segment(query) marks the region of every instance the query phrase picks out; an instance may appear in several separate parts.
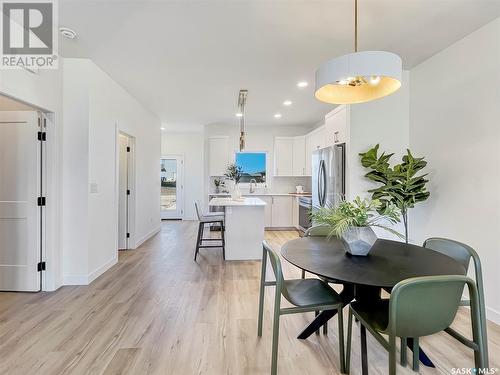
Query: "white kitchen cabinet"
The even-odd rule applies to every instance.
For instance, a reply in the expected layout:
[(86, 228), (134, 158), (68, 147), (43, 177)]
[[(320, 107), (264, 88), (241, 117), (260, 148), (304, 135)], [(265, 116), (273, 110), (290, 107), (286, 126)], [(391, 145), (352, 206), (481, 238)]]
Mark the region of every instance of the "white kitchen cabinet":
[(209, 176), (223, 176), (229, 163), (229, 137), (225, 136), (216, 136), (208, 138), (209, 150)]
[(274, 176), (293, 176), (293, 144), (294, 142), (293, 137), (275, 137), (274, 146)]
[(299, 229), (299, 198), (297, 197), (292, 197), (292, 222), (294, 228)]
[(272, 196), (272, 227), (279, 227), (283, 228), (288, 227), (293, 227), (293, 201), (294, 197), (290, 196)]
[(294, 137), (293, 139), (292, 156), (292, 160), (293, 176), (302, 176), (306, 175), (305, 165), (306, 163), (306, 154), (305, 135), (300, 137)]
[(305, 175), (309, 176), (311, 175), (312, 159), (312, 154), (315, 150), (323, 148), (328, 146), (326, 138), (326, 129), (325, 124), (306, 135), (305, 140)]
[(273, 197), (269, 196), (257, 196), (261, 199), (266, 203), (265, 210), (265, 220), (264, 225), (267, 229), (272, 227), (272, 211)]
[(347, 141), (348, 119), (348, 106), (342, 105), (337, 107), (332, 111), (325, 116), (326, 136), (327, 142), (331, 145), (339, 143), (344, 143)]

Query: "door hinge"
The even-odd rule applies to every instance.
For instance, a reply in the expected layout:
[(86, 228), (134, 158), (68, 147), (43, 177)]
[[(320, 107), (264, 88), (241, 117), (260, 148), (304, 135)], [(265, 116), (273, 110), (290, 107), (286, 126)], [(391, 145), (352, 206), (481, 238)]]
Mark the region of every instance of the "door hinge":
[(41, 141), (46, 141), (46, 132), (40, 132), (42, 131), (38, 132), (38, 140)]
[(130, 238), (130, 233), (127, 233), (126, 236), (126, 238)]
[(128, 188), (126, 194), (129, 195), (131, 194), (131, 192)]
[(45, 271), (46, 269), (46, 263), (44, 260), (43, 262), (39, 262), (37, 265), (37, 270), (38, 272)]
[(45, 206), (46, 204), (46, 197), (38, 197), (37, 200), (37, 205), (40, 206)]
[(131, 151), (130, 145), (129, 147), (128, 145), (126, 151), (129, 152)]

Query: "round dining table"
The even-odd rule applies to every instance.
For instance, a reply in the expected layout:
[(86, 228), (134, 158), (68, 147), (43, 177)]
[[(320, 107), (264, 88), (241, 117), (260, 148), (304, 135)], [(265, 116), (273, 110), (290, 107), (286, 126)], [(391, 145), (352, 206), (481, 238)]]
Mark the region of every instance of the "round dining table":
[[(441, 253), (419, 246), (391, 240), (378, 239), (367, 256), (353, 256), (346, 252), (342, 241), (333, 237), (308, 236), (286, 242), (281, 249), (281, 253), (284, 259), (301, 269), (325, 279), (329, 282), (343, 284), (343, 289), (339, 294), (345, 306), (355, 299), (361, 303), (375, 303), (381, 299), (381, 289), (389, 291), (399, 282), (412, 277), (446, 275), (466, 275), (466, 269), (459, 262)], [(336, 310), (324, 310), (299, 334), (298, 339), (305, 339), (315, 332), (336, 314)], [(424, 364), (433, 366), (424, 353), (421, 359)]]

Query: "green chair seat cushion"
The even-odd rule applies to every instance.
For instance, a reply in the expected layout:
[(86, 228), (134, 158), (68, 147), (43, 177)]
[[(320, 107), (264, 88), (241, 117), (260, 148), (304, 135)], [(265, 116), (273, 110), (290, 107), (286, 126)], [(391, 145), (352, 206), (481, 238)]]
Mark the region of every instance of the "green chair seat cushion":
[(382, 299), (382, 300), (368, 304), (362, 304), (356, 301), (351, 302), (350, 306), (359, 317), (362, 320), (372, 327), (377, 331), (383, 333), (387, 330), (389, 319), (389, 299)]
[(296, 306), (303, 307), (309, 307), (318, 305), (341, 305), (342, 303), (340, 296), (330, 287), (324, 282), (318, 279), (291, 279), (289, 280), (284, 280), (284, 289), (287, 293), (283, 293), (284, 297), (291, 303)]

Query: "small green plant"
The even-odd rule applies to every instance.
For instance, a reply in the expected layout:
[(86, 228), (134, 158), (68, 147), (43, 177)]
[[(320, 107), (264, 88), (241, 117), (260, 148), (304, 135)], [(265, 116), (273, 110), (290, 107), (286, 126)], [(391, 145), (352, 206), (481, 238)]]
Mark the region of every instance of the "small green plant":
[(219, 188), (221, 185), (222, 181), (220, 179), (216, 178), (215, 178), (213, 182), (214, 182), (215, 187)]
[(233, 162), (232, 164), (229, 164), (226, 170), (225, 176), (230, 179), (234, 181), (237, 185), (238, 184), (242, 176), (242, 168)]
[(408, 210), (414, 207), (416, 203), (427, 200), (430, 194), (426, 189), (426, 185), (428, 181), (426, 178), (427, 174), (417, 175), (427, 164), (423, 157), (419, 158), (414, 157), (408, 148), (407, 154), (403, 156), (401, 164), (397, 164), (391, 167), (389, 162), (393, 154), (388, 154), (382, 153), (379, 157), (378, 153), (379, 145), (376, 146), (364, 153), (360, 153), (361, 161), (362, 166), (371, 170), (364, 176), (381, 185), (376, 188), (369, 190), (373, 199), (378, 199), (382, 204), (379, 210), (381, 212), (390, 204), (396, 205), (400, 209), (405, 229), (405, 240), (408, 244)]
[(341, 237), (344, 232), (351, 227), (378, 227), (383, 229), (402, 238), (404, 237), (399, 233), (385, 224), (394, 224), (400, 221), (400, 211), (395, 205), (389, 204), (382, 209), (382, 202), (377, 199), (363, 199), (356, 197), (352, 202), (348, 201), (342, 201), (336, 206), (328, 206), (315, 208), (311, 214), (311, 217), (314, 223), (331, 227), (332, 229), (329, 236)]

